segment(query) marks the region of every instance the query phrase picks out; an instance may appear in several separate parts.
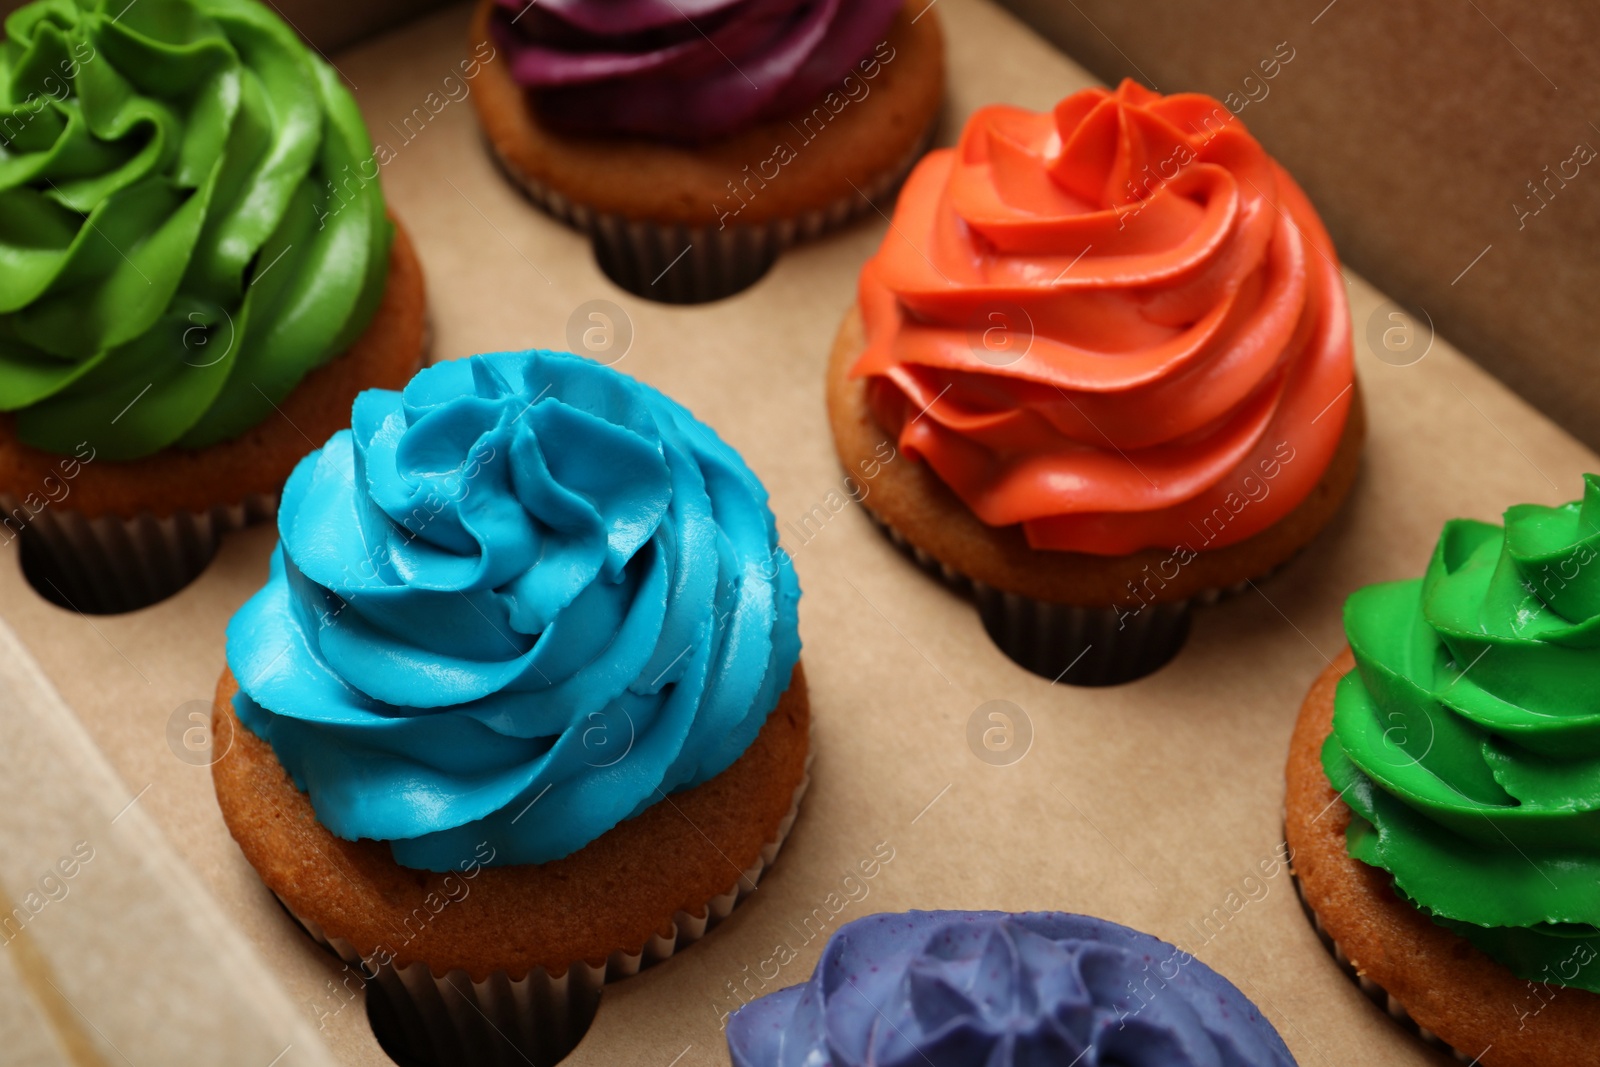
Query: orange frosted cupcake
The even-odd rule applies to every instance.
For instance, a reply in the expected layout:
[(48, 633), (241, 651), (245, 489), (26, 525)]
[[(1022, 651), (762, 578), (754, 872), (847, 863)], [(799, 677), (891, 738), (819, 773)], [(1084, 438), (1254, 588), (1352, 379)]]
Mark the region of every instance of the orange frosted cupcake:
[(918, 559), (971, 588), (990, 635), (1010, 657), (1039, 674), (1081, 684), (1119, 683), (1152, 671), (1176, 654), (1188, 631), (1190, 608), (1282, 565), (1329, 521), (1353, 484), (1365, 425), (1354, 380), (1348, 306), (1332, 243), (1304, 193), (1220, 102), (1195, 93), (1163, 97), (1127, 80), (1116, 90), (1080, 91), (1046, 114), (1000, 105), (975, 112), (955, 149), (930, 153), (909, 178), (884, 244), (860, 275), (859, 303), (841, 327), (830, 364), (828, 397), (837, 448), (848, 470), (874, 471), (869, 509)]

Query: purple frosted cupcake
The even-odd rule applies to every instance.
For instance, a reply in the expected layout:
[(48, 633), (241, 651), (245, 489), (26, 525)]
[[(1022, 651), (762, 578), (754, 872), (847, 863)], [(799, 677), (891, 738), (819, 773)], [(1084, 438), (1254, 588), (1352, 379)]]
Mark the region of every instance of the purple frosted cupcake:
[(873, 210), (872, 199), (895, 189), (930, 140), (943, 93), (943, 45), (937, 15), (925, 0), (482, 0), (471, 31), (473, 99), (493, 152), (511, 176), (546, 210), (590, 236), (601, 268), (625, 290), (667, 302), (696, 302), (724, 297), (756, 281), (784, 248)]
[(1273, 1026), (1236, 987), (1196, 958), (1171, 944), (1114, 923), (1076, 914), (936, 911), (862, 917), (836, 931), (810, 980), (753, 1001), (729, 1018), (727, 1034), (734, 1067), (1101, 1067), (1293, 1067), (1295, 1061)]

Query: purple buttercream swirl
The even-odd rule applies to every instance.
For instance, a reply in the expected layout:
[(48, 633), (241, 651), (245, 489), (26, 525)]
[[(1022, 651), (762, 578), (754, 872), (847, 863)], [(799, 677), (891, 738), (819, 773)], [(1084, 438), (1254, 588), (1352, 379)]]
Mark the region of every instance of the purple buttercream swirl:
[(734, 1067), (1039, 1067), (1046, 1064), (1107, 1067), (1294, 1067), (1295, 1061), (1274, 1028), (1236, 987), (1189, 954), (1159, 939), (1104, 920), (1069, 914), (941, 911), (874, 915), (849, 923), (834, 934), (810, 980), (753, 1001), (729, 1018), (727, 1034)]
[(498, 44), (508, 55), (514, 80), (535, 92), (540, 113), (555, 125), (584, 132), (629, 134), (683, 141), (702, 141), (735, 133), (754, 124), (796, 112), (839, 87), (845, 77), (882, 42), (904, 0), (537, 0), (498, 0), (494, 28)]

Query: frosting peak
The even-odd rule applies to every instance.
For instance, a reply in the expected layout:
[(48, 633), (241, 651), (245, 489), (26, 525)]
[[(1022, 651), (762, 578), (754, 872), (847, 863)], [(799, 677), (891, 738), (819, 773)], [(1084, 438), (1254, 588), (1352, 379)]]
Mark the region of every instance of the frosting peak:
[(867, 917), (848, 924), (835, 933), (809, 982), (757, 999), (730, 1018), (727, 1035), (735, 1067), (1020, 1067), (1049, 1063), (1156, 1065), (1167, 1067), (1291, 1067), (1294, 1062), (1278, 1035), (1246, 998), (1221, 976), (1170, 944), (1110, 922), (1065, 913), (914, 912)]
[(358, 397), (351, 424), (298, 466), (285, 489), (271, 578), (228, 625), (228, 659), (241, 688), (235, 707), (245, 725), (268, 741), (329, 830), (343, 837), (387, 840), (401, 865), (444, 871), (488, 840), (502, 863), (539, 863), (569, 854), (670, 793), (711, 779), (744, 753), (786, 687), (799, 654), (796, 577), (780, 552), (765, 493), (740, 458), (680, 405), (623, 374), (568, 354), (529, 350), (441, 363), (419, 373), (402, 393), (372, 389)]
[[(1021, 525), (1033, 547), (1112, 555), (1153, 547), (1217, 548), (1245, 539), (1291, 512), (1321, 479), (1343, 432), (1353, 374), (1348, 310), (1331, 243), (1304, 194), (1220, 102), (1194, 93), (1162, 97), (1127, 80), (1114, 92), (1094, 88), (1075, 94), (1044, 114), (1003, 106), (982, 108), (970, 118), (957, 148), (929, 154), (913, 173), (898, 203), (893, 228), (860, 277), (860, 303), (868, 342), (852, 373), (866, 377), (874, 416), (914, 458), (925, 461), (986, 524)], [(1220, 531), (1205, 526), (1220, 511)]]
[(535, 7), (517, 0), (498, 0), (495, 34), (510, 56), (514, 79), (537, 94), (536, 105), (554, 123), (588, 133), (625, 133), (692, 142), (719, 138), (810, 105), (835, 86), (883, 39), (903, 0), (629, 0), (619, 3), (594, 0), (547, 0)]
[(16, 412), (17, 433), (26, 444), (65, 454), (87, 439), (102, 457), (130, 460), (175, 445), (197, 449), (237, 436), (265, 418), (305, 375), (350, 345), (365, 328), (383, 295), (392, 236), (364, 123), (348, 90), (278, 17), (255, 0), (148, 0), (132, 5), (95, 0), (39, 0), (8, 16), (0, 75), (0, 410)]
[(1345, 608), (1345, 627), (1358, 669), (1343, 677), (1336, 692), (1334, 730), (1322, 752), (1326, 773), (1353, 812), (1346, 836), (1352, 857), (1391, 873), (1397, 891), (1522, 977), (1600, 991), (1600, 689), (1600, 476), (1587, 475), (1583, 499), (1557, 508), (1520, 504), (1505, 511), (1503, 526), (1463, 519), (1446, 523), (1424, 578), (1369, 586), (1350, 596)]

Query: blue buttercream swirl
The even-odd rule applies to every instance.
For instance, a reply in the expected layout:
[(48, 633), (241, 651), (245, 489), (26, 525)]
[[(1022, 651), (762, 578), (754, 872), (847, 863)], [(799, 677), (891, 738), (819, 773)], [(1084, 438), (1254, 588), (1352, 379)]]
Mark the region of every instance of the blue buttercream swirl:
[(797, 581), (781, 550), (765, 492), (742, 460), (682, 406), (624, 374), (567, 353), (528, 351), (477, 356), (425, 368), (401, 392), (368, 390), (354, 404), (352, 424), (299, 464), (284, 489), (270, 579), (228, 624), (226, 655), (241, 688), (234, 705), (243, 724), (269, 743), (326, 828), (342, 838), (387, 840), (398, 864), (447, 871), (489, 842), (497, 864), (540, 863), (566, 856), (668, 795), (711, 779), (746, 751), (787, 686), (799, 654)]
[(1271, 1024), (1236, 987), (1192, 956), (1152, 936), (1100, 919), (1064, 913), (916, 912), (867, 916), (837, 930), (809, 981), (753, 1001), (729, 1018), (727, 1033), (734, 1067), (1042, 1067), (1047, 1064), (1110, 1067), (1293, 1067), (1294, 1059)]

